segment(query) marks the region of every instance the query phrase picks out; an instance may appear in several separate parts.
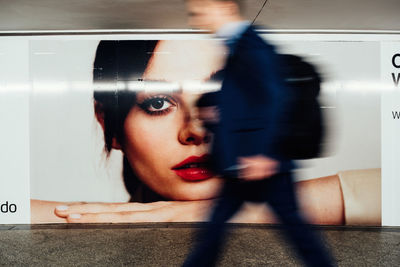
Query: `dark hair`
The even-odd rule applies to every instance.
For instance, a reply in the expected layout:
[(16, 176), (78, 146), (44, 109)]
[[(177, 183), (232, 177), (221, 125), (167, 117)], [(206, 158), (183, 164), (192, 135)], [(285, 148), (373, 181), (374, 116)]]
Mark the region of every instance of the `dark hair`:
[[(124, 142), (124, 122), (129, 112), (136, 102), (136, 92), (132, 91), (127, 88), (118, 88), (118, 84), (129, 81), (137, 81), (141, 79), (158, 41), (154, 40), (132, 40), (128, 41), (101, 41), (98, 45), (94, 62), (93, 71), (95, 113), (101, 113), (104, 123), (104, 130), (105, 152), (109, 155), (112, 149), (112, 143), (114, 138), (122, 145)], [(134, 172), (125, 155), (123, 162), (123, 175), (125, 187), (131, 196), (131, 201), (147, 202), (151, 202), (164, 199), (155, 193), (140, 181)]]

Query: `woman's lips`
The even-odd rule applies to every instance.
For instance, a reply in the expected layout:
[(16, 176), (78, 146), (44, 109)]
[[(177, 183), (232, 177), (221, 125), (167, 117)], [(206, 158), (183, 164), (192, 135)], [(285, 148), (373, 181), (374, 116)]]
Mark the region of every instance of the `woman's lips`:
[(210, 169), (206, 166), (208, 165), (209, 157), (208, 155), (204, 155), (200, 157), (194, 156), (192, 156), (186, 159), (173, 167), (172, 168), (176, 173), (177, 175), (186, 180), (192, 181), (196, 181), (203, 180), (210, 178), (215, 175), (209, 170)]

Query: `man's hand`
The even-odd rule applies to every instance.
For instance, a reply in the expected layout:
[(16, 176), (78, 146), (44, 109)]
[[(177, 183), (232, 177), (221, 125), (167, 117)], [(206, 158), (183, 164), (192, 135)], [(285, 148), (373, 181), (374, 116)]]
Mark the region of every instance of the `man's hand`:
[(239, 178), (246, 180), (253, 181), (265, 179), (270, 177), (278, 172), (279, 162), (275, 160), (262, 155), (257, 155), (253, 156), (243, 157), (239, 158), (239, 165), (246, 166), (241, 170), (239, 172)]

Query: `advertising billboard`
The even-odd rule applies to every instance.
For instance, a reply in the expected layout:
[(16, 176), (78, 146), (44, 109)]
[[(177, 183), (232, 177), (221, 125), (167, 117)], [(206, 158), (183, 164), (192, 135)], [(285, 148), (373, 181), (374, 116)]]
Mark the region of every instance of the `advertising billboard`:
[[(214, 199), (218, 198), (222, 180), (206, 167), (213, 135), (204, 129), (197, 118), (196, 102), (203, 93), (218, 90), (221, 82), (214, 78), (216, 73), (223, 68), (227, 53), (218, 41), (205, 36), (191, 35), (133, 35), (125, 36), (55, 37), (8, 39), (0, 43), (1, 72), (0, 77), (0, 117), (5, 127), (0, 140), (3, 150), (1, 154), (0, 223), (93, 223), (192, 222), (205, 221)], [(320, 96), (326, 131), (324, 150), (320, 158), (296, 162), (296, 188), (301, 208), (312, 223), (330, 225), (382, 225), (382, 206), (381, 171), (384, 148), (381, 124), (381, 95), (388, 87), (382, 82), (383, 64), (381, 53), (386, 43), (371, 35), (363, 41), (338, 35), (305, 37), (287, 34), (283, 36), (265, 36), (278, 45), (279, 52), (300, 55), (317, 67), (323, 79)], [(263, 223), (278, 223), (267, 206), (259, 203), (248, 203), (230, 222)]]

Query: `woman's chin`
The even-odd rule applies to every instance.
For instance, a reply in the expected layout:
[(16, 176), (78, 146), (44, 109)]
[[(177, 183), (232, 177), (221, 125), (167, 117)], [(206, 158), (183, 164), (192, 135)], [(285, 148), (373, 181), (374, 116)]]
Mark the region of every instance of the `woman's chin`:
[(222, 184), (222, 180), (218, 178), (215, 177), (204, 180), (198, 181), (186, 181), (179, 186), (175, 187), (176, 190), (166, 193), (168, 199), (174, 200), (185, 201), (203, 200), (212, 199), (218, 197)]

